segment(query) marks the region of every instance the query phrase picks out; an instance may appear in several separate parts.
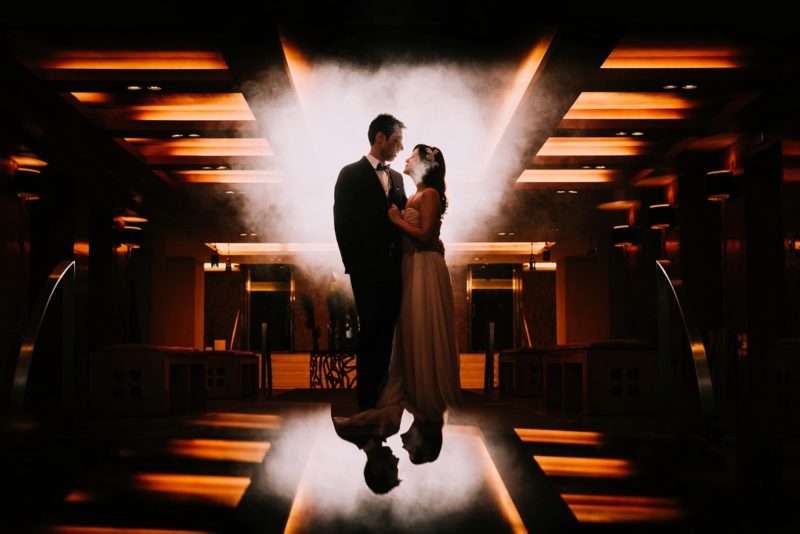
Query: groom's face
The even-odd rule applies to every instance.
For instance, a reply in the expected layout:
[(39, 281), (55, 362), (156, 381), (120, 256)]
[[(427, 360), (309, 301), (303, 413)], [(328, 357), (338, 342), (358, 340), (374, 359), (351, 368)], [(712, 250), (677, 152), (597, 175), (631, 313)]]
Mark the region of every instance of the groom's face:
[(381, 149), (381, 154), (385, 161), (393, 161), (401, 150), (403, 150), (403, 133), (401, 128), (397, 128), (385, 141)]

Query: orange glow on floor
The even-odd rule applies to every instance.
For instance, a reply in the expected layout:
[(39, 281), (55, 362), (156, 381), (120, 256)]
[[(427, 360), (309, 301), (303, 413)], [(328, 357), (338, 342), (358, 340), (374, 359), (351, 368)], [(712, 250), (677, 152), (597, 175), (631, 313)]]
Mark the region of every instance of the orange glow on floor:
[(250, 482), (250, 478), (244, 477), (153, 473), (134, 474), (133, 487), (138, 490), (162, 494), (178, 500), (206, 503), (230, 507), (236, 507)]
[(604, 435), (597, 432), (554, 430), (546, 429), (521, 428), (515, 428), (515, 432), (523, 442), (553, 443), (568, 444), (593, 445), (601, 445), (604, 441)]
[(173, 171), (170, 174), (179, 180), (186, 183), (219, 183), (242, 184), (281, 183), (286, 180), (285, 173), (280, 171), (262, 170), (199, 170)]
[(159, 156), (273, 156), (274, 152), (266, 139), (262, 138), (191, 138), (177, 139), (125, 138), (124, 140), (134, 146), (144, 157)]
[(631, 462), (623, 459), (576, 457), (547, 456), (534, 455), (533, 457), (536, 462), (548, 476), (562, 476), (596, 478), (625, 478), (633, 476), (636, 472)]
[(157, 529), (129, 528), (119, 527), (108, 527), (77, 525), (72, 525), (68, 526), (56, 526), (46, 527), (43, 531), (58, 534), (211, 534), (208, 531)]
[(683, 517), (684, 513), (676, 499), (658, 497), (562, 494), (562, 497), (580, 523), (611, 523), (656, 522), (674, 521)]
[(458, 430), (467, 434), (471, 433), (475, 435), (477, 441), (481, 445), (477, 448), (482, 461), (481, 466), (481, 470), (497, 500), (507, 523), (515, 533), (527, 533), (527, 530), (511, 497), (501, 477), (477, 428), (468, 426), (459, 426), (453, 425), (453, 430)]
[(71, 95), (83, 104), (97, 106), (96, 110), (103, 116), (117, 120), (172, 121), (256, 121), (242, 93), (219, 93), (213, 94), (183, 93), (160, 94), (143, 96), (136, 105), (127, 105), (116, 100), (114, 95), (107, 93), (75, 92)]
[(721, 45), (708, 45), (704, 46), (688, 45), (683, 46), (672, 44), (666, 45), (654, 42), (650, 44), (630, 40), (619, 44), (611, 53), (601, 68), (606, 69), (721, 69), (741, 68), (747, 65), (742, 49)]
[(636, 156), (646, 154), (652, 142), (634, 138), (614, 137), (550, 137), (540, 149), (536, 156)]
[(228, 66), (220, 52), (199, 50), (168, 51), (94, 50), (65, 50), (53, 52), (39, 62), (38, 67), (46, 69), (81, 69), (104, 70), (227, 70)]
[(174, 439), (169, 441), (167, 447), (170, 453), (177, 455), (200, 459), (258, 463), (262, 461), (270, 447), (270, 442), (196, 439)]
[(198, 425), (221, 427), (245, 428), (264, 429), (279, 429), (281, 426), (282, 418), (276, 415), (260, 414), (222, 413), (213, 413), (201, 418), (191, 419), (187, 422)]

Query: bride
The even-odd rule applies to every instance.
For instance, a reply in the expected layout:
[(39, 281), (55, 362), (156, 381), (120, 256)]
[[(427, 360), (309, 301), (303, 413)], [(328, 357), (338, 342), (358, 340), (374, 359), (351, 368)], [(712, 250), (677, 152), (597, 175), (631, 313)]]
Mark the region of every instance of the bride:
[(442, 445), (441, 432), (447, 412), (457, 404), (460, 396), (459, 355), (456, 338), (453, 292), (439, 237), (443, 215), (448, 205), (445, 193), (445, 162), (440, 149), (419, 143), (405, 163), (404, 173), (411, 177), (418, 190), (409, 198), (403, 212), (392, 205), (388, 212), (389, 220), (403, 231), (402, 296), (387, 379), (380, 396), (378, 407), (336, 422), (338, 428), (369, 427), (379, 430), (373, 436), (376, 441), (381, 441), (399, 429), (399, 418), (404, 407), (414, 416), (414, 424), (403, 436), (403, 443), (413, 463), (436, 460)]

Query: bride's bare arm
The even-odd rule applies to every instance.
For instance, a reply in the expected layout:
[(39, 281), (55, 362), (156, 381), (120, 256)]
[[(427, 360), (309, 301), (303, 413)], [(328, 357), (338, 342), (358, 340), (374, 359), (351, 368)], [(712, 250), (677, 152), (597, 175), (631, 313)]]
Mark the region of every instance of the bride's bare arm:
[(410, 236), (424, 243), (428, 243), (435, 233), (437, 223), (439, 222), (441, 205), (438, 192), (434, 189), (430, 188), (424, 190), (420, 196), (420, 227), (414, 226), (405, 221), (399, 211), (393, 205), (389, 212), (389, 217), (393, 223)]

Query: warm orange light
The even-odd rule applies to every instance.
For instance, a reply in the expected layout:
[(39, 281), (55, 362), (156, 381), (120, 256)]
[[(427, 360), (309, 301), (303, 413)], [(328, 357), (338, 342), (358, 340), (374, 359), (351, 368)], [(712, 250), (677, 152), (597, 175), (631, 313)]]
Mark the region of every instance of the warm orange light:
[(172, 51), (94, 50), (64, 50), (53, 52), (39, 62), (38, 67), (46, 69), (81, 69), (104, 70), (227, 70), (228, 66), (220, 52), (199, 50)]
[(636, 472), (631, 462), (627, 460), (619, 459), (574, 457), (542, 456), (534, 455), (534, 460), (548, 476), (562, 476), (596, 478), (625, 478), (633, 476)]
[[(243, 242), (233, 243), (221, 242), (223, 243), (204, 243), (212, 250), (220, 250), (231, 256), (288, 254), (306, 252), (318, 252), (323, 253), (334, 252), (338, 250), (335, 243), (247, 243)], [(495, 256), (520, 255), (529, 256), (531, 249), (531, 242), (458, 242), (447, 244), (448, 254), (454, 254), (473, 255), (477, 254)], [(534, 253), (539, 254), (548, 243), (551, 247), (556, 243), (550, 240), (549, 242), (533, 242)]]
[(25, 168), (32, 169), (44, 167), (49, 164), (45, 161), (33, 156), (17, 155), (12, 155), (11, 159), (16, 162), (19, 168)]
[(308, 92), (308, 87), (312, 72), (311, 66), (308, 60), (297, 47), (290, 43), (286, 35), (281, 33), (280, 38), (290, 77), (301, 105), (303, 107), (305, 98)]
[(539, 39), (519, 67), (513, 80), (503, 96), (501, 105), (493, 125), (489, 129), (486, 145), (488, 149), (486, 154), (487, 160), (493, 153), (507, 128), (525, 93), (531, 84), (554, 37), (552, 32)]
[(169, 441), (167, 447), (169, 452), (176, 455), (200, 459), (234, 461), (241, 462), (260, 463), (263, 459), (270, 447), (270, 442), (196, 439), (174, 439)]
[(150, 492), (161, 493), (182, 501), (192, 501), (232, 507), (236, 507), (250, 482), (250, 478), (246, 477), (176, 474), (153, 473), (143, 473), (134, 475), (133, 485), (135, 489)]
[(172, 139), (132, 138), (125, 138), (124, 140), (134, 146), (144, 157), (162, 156), (273, 156), (274, 152), (266, 139), (262, 138), (194, 138)]
[(579, 522), (594, 523), (626, 523), (674, 521), (683, 517), (684, 513), (676, 499), (657, 497), (562, 494), (563, 499), (569, 507)]
[(632, 92), (584, 92), (578, 98), (563, 119), (632, 119), (645, 120), (684, 119), (690, 117), (689, 110), (700, 108), (700, 103), (677, 94), (667, 93)]
[(600, 204), (596, 207), (601, 210), (614, 211), (624, 211), (634, 209), (639, 205), (638, 201), (628, 200), (619, 200)]
[(633, 138), (607, 137), (550, 137), (538, 152), (536, 156), (635, 156), (647, 153), (652, 143), (644, 140)]
[(595, 432), (556, 430), (527, 428), (515, 428), (514, 430), (523, 442), (553, 443), (591, 445), (599, 445), (603, 443), (605, 435)]
[(612, 184), (618, 175), (617, 171), (605, 169), (525, 169), (515, 181), (515, 187), (523, 188), (528, 187), (553, 185), (564, 184)]
[(219, 183), (242, 184), (281, 183), (285, 181), (286, 177), (285, 173), (281, 171), (263, 170), (200, 170), (192, 171), (186, 170), (184, 171), (173, 171), (171, 174), (176, 178), (187, 183)]
[(65, 498), (65, 502), (76, 503), (90, 502), (97, 499), (97, 495), (93, 493), (84, 491), (70, 491)]
[(256, 121), (242, 93), (179, 93), (151, 95), (141, 98), (136, 105), (127, 105), (117, 101), (115, 95), (104, 93), (73, 92), (72, 96), (82, 103), (89, 105), (105, 106), (97, 109), (98, 113), (117, 120), (168, 121)]
[(649, 176), (635, 181), (634, 185), (637, 187), (660, 187), (667, 186), (677, 180), (677, 175), (673, 174), (663, 174), (665, 175)]
[(602, 66), (603, 69), (719, 69), (739, 68), (748, 65), (744, 57), (744, 50), (728, 46), (688, 44), (687, 45), (665, 44), (655, 42), (645, 43), (640, 39), (636, 40), (630, 39), (619, 44), (612, 52)]
[(213, 413), (201, 418), (193, 419), (188, 422), (197, 425), (220, 427), (248, 428), (263, 429), (276, 429), (280, 428), (282, 420), (281, 416), (264, 414)]

